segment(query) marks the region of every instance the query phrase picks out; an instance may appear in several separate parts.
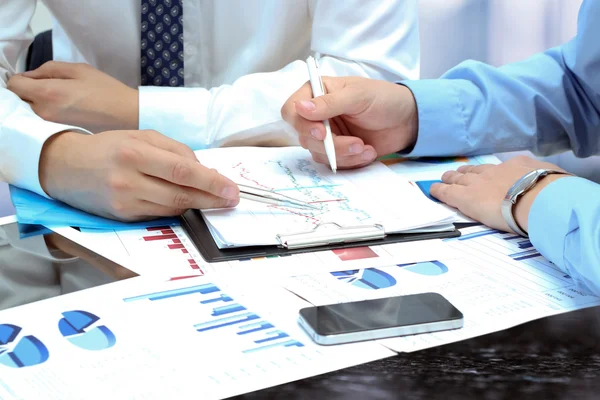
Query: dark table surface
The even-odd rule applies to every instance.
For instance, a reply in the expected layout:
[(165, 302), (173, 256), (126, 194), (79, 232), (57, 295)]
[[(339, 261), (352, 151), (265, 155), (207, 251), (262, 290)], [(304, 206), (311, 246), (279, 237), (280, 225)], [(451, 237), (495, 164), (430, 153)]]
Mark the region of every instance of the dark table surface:
[(265, 399), (430, 399), (434, 398), (457, 399), (518, 399), (525, 398), (548, 399), (600, 399), (600, 307), (582, 310), (535, 321), (504, 331), (461, 342), (413, 353), (400, 354), (394, 357), (236, 397), (236, 400)]

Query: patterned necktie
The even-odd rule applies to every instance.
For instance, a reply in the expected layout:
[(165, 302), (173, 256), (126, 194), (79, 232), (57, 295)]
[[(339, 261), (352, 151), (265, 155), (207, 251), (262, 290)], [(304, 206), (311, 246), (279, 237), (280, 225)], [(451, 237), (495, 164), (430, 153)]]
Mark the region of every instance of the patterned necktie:
[(184, 62), (183, 21), (183, 0), (141, 0), (141, 86), (170, 86), (175, 87), (184, 86)]

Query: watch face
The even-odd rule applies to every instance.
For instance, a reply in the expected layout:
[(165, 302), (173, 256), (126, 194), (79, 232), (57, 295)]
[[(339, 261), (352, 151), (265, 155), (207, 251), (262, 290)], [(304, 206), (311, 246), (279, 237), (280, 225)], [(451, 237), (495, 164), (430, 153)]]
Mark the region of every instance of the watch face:
[(508, 196), (512, 197), (521, 193), (525, 191), (531, 187), (537, 180), (542, 173), (543, 170), (535, 170), (530, 172), (517, 181), (511, 188), (508, 192)]

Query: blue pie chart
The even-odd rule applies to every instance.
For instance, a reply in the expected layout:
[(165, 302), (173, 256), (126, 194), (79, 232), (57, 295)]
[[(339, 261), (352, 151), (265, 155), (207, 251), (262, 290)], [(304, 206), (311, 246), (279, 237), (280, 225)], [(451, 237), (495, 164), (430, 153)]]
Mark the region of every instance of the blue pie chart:
[(422, 275), (428, 276), (432, 276), (441, 275), (447, 273), (449, 269), (445, 264), (439, 261), (429, 261), (431, 262), (426, 262), (403, 264), (399, 264), (398, 266), (403, 268), (408, 271)]
[[(37, 365), (46, 361), (49, 357), (49, 351), (43, 343), (35, 337), (30, 335), (19, 338), (19, 333), (23, 329), (15, 325), (7, 324), (0, 324), (0, 364), (13, 368), (19, 368)], [(14, 345), (10, 351), (7, 346)]]
[(388, 273), (376, 268), (369, 268), (362, 270), (353, 270), (332, 272), (331, 274), (340, 280), (359, 288), (364, 289), (375, 290), (387, 288), (396, 285), (396, 279)]
[(92, 328), (89, 327), (101, 319), (93, 314), (85, 311), (77, 310), (62, 312), (64, 318), (60, 319), (58, 326), (61, 333), (67, 340), (76, 346), (88, 350), (103, 350), (112, 347), (116, 342), (116, 337), (110, 329), (103, 325), (98, 325)]

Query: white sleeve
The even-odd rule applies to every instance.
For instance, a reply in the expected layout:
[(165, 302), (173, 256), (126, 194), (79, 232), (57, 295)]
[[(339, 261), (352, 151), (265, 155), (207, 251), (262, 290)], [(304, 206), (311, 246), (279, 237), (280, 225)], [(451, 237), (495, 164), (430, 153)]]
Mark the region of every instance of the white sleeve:
[[(140, 87), (139, 110), (140, 129), (154, 129), (195, 149), (210, 147), (240, 145), (297, 145), (297, 138), (292, 129), (281, 119), (280, 110), (285, 101), (309, 78), (304, 60), (297, 60), (274, 72), (252, 74), (241, 77), (231, 84), (212, 88), (194, 88)], [(392, 81), (418, 78), (419, 64), (419, 45), (417, 0), (390, 0), (380, 1), (348, 0), (341, 2), (330, 0), (313, 0), (308, 3), (313, 20), (311, 50), (322, 55), (321, 63), (322, 75), (341, 76), (355, 75)]]
[(13, 93), (6, 89), (9, 78), (15, 73), (18, 59), (31, 43), (33, 38), (30, 22), (36, 8), (36, 0), (1, 0), (0, 5), (0, 180), (30, 190), (47, 197), (40, 185), (38, 172), (40, 154), (45, 141), (54, 134), (67, 130), (84, 131), (78, 128), (44, 121), (34, 113), (29, 105)]

